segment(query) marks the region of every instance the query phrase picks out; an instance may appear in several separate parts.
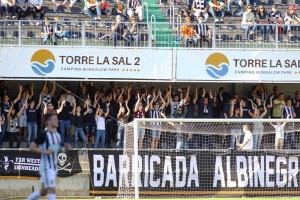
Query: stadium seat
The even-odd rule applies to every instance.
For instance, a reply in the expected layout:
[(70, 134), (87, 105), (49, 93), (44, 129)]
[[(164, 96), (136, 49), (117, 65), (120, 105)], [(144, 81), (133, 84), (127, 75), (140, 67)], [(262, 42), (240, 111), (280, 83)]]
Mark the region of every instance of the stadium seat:
[(0, 39), (6, 38), (6, 32), (4, 31), (0, 31)]
[(63, 21), (62, 25), (63, 24), (65, 26), (71, 26), (71, 23), (69, 19), (64, 18)]
[(85, 38), (88, 39), (96, 39), (95, 35), (94, 34), (90, 32), (86, 32), (85, 34)]
[(44, 9), (46, 13), (54, 13), (54, 12), (53, 8), (51, 8), (47, 6), (43, 6)]
[(73, 32), (71, 32), (71, 37), (74, 38), (78, 38), (78, 39), (82, 37), (82, 36), (81, 32), (75, 31)]
[(295, 0), (287, 0), (287, 5), (295, 5)]
[(243, 36), (240, 34), (236, 34), (234, 37), (234, 41), (243, 41)]
[(40, 40), (41, 36), (40, 36), (34, 31), (28, 31), (26, 35), (27, 37), (27, 38), (31, 39), (35, 39), (39, 38)]
[(227, 24), (228, 29), (237, 29), (236, 24), (237, 23), (232, 22), (228, 22), (228, 26)]
[(96, 39), (99, 40), (105, 40), (110, 38), (110, 35), (109, 35), (105, 33), (99, 32), (97, 35)]
[(148, 41), (148, 34), (141, 34), (141, 41)]
[(56, 12), (59, 13), (66, 13), (67, 11), (66, 7), (62, 6), (58, 6), (56, 9)]
[(220, 38), (218, 34), (216, 34), (215, 37), (216, 40), (220, 40)]
[(230, 39), (229, 35), (225, 34), (222, 34), (220, 38), (221, 38), (221, 40), (226, 42), (230, 40)]
[(78, 7), (73, 7), (71, 8), (70, 9), (71, 13), (74, 14), (82, 14), (82, 9)]
[(11, 38), (15, 39), (19, 37), (19, 31), (13, 31), (11, 34)]

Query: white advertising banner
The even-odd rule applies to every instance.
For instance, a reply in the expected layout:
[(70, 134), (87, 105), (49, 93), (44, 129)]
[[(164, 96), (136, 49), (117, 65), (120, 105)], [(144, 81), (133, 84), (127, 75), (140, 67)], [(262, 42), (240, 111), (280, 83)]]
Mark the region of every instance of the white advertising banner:
[(177, 80), (196, 81), (239, 81), (237, 82), (266, 81), (285, 82), (292, 81), (300, 81), (300, 60), (299, 51), (256, 51), (244, 50), (246, 51), (238, 50), (182, 50), (177, 50), (177, 63), (176, 78)]
[(76, 78), (107, 79), (143, 79), (154, 80), (158, 79), (165, 80), (170, 80), (172, 77), (172, 50), (159, 50), (131, 49), (107, 49), (93, 48), (49, 47), (45, 48), (37, 47), (0, 47), (0, 77), (9, 78)]

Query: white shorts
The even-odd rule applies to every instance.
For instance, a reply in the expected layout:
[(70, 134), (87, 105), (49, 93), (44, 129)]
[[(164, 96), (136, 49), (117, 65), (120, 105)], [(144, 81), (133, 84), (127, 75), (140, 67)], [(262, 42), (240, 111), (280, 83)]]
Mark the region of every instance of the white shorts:
[(55, 188), (57, 173), (57, 172), (58, 171), (54, 170), (47, 168), (49, 169), (41, 169), (40, 174), (41, 176), (40, 181), (43, 185), (43, 187), (44, 189)]
[(22, 115), (19, 116), (18, 124), (19, 122), (19, 127), (26, 127), (27, 125), (27, 117)]

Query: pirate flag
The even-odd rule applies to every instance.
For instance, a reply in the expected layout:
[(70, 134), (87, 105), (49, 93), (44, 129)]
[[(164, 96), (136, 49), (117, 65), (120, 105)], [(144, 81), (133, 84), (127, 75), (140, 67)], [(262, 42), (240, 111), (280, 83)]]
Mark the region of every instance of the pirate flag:
[(74, 150), (70, 150), (70, 151), (59, 153), (57, 157), (58, 157), (58, 176), (61, 177), (68, 177), (78, 173), (81, 173), (82, 171), (79, 160), (78, 151)]

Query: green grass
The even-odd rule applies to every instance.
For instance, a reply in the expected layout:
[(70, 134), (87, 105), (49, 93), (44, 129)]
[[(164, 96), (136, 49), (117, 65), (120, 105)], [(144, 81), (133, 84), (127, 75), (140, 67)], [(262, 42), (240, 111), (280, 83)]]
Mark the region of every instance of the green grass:
[[(289, 199), (296, 200), (300, 199), (300, 197), (261, 197), (245, 198), (241, 197), (237, 198), (223, 198), (214, 197), (210, 198), (165, 198), (155, 199), (157, 198), (140, 199), (141, 200), (148, 200), (152, 199), (157, 200), (184, 200), (182, 199), (189, 200), (261, 200), (274, 200), (274, 198), (280, 200), (291, 200)], [(116, 198), (109, 198), (101, 197), (103, 198), (97, 197), (99, 198), (95, 197), (96, 198), (83, 199), (86, 200), (93, 200), (97, 199), (110, 200), (116, 200)], [(70, 200), (77, 200), (79, 199), (75, 199), (71, 198), (73, 199), (67, 199)]]

